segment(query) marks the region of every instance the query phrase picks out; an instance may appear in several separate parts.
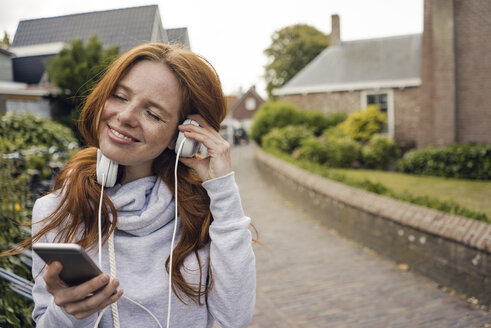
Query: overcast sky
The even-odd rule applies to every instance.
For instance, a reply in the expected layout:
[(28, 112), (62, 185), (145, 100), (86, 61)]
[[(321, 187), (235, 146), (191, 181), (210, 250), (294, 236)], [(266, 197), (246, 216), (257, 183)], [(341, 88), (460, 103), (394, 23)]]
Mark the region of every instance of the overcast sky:
[(158, 4), (164, 28), (187, 27), (193, 51), (206, 57), (215, 67), (220, 75), (225, 93), (230, 94), (238, 91), (241, 87), (246, 91), (252, 84), (256, 86), (261, 95), (265, 96), (264, 67), (267, 63), (267, 59), (263, 52), (270, 44), (272, 34), (281, 28), (299, 23), (310, 25), (325, 33), (331, 33), (331, 14), (340, 15), (341, 39), (345, 41), (405, 34), (421, 33), (423, 28), (423, 0), (250, 0), (246, 1), (224, 0), (175, 0), (171, 1), (119, 0), (86, 0), (80, 1), (58, 0), (0, 0), (0, 32), (7, 31), (13, 40), (19, 20), (49, 17), (94, 11)]

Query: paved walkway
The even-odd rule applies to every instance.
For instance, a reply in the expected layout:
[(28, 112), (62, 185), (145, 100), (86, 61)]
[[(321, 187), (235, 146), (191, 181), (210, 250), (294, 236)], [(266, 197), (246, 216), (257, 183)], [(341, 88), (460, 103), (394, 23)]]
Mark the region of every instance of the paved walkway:
[(277, 193), (273, 186), (267, 185), (261, 178), (254, 164), (251, 146), (240, 146), (233, 149), (232, 154), (234, 168), (246, 214), (251, 217), (259, 232), (259, 237), (264, 246), (255, 245), (257, 264), (257, 299), (254, 317), (248, 328), (330, 327), (491, 327), (491, 313), (470, 304), (461, 297), (442, 291), (437, 284), (415, 273), (399, 269), (396, 263), (387, 260), (359, 245), (338, 235), (324, 226), (319, 225), (314, 219)]

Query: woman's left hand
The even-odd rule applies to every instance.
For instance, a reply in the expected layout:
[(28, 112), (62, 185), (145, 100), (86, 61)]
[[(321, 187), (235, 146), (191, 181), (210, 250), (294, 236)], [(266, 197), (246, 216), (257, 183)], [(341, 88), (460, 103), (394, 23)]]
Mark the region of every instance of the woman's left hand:
[(181, 125), (177, 128), (182, 132), (184, 132), (184, 137), (201, 142), (207, 149), (208, 153), (208, 157), (201, 159), (180, 157), (179, 160), (187, 166), (191, 167), (196, 171), (203, 182), (212, 179), (220, 177), (232, 172), (230, 153), (230, 144), (199, 115), (195, 114), (188, 117), (189, 118), (196, 121), (200, 125), (199, 127), (191, 124)]

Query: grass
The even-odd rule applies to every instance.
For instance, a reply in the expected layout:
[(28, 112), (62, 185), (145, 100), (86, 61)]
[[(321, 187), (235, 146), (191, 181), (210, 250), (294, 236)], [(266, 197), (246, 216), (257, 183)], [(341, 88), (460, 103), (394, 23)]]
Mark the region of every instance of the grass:
[(280, 151), (272, 149), (262, 149), (274, 156), (315, 174), (355, 187), (416, 204), (433, 208), (446, 212), (464, 216), (486, 222), (491, 223), (491, 181), (481, 181), (458, 179), (450, 179), (428, 176), (419, 176), (401, 173), (371, 170), (351, 169), (341, 169), (329, 168), (323, 165), (303, 160), (296, 160), (289, 155)]
[(394, 191), (400, 193), (406, 191), (416, 196), (426, 196), (443, 200), (453, 200), (462, 206), (472, 210), (485, 213), (491, 219), (491, 181), (484, 181), (457, 179), (450, 179), (438, 177), (426, 176), (421, 176), (392, 172), (369, 170), (347, 169), (329, 169), (333, 172), (358, 180), (362, 180), (366, 179), (372, 182), (377, 182)]

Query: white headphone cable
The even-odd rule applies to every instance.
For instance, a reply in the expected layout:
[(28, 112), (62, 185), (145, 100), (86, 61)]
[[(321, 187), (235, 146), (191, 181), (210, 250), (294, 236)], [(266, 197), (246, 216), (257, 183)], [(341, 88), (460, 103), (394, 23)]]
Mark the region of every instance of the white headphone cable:
[[(187, 138), (183, 138), (177, 152), (174, 172), (175, 196), (175, 216), (173, 233), (171, 242), (169, 262), (168, 305), (167, 323), (166, 327), (170, 328), (171, 301), (172, 291), (172, 270), (173, 252), (177, 228), (178, 208), (178, 203), (177, 172), (179, 157), (185, 142)], [(104, 172), (102, 179), (104, 182), (101, 186), (100, 201), (98, 215), (98, 225), (99, 267), (102, 268), (102, 260), (101, 256), (102, 252), (101, 223), (101, 219), (102, 205), (104, 186), (106, 182), (106, 177)], [(115, 279), (116, 272), (115, 263), (114, 238), (112, 233), (109, 239), (109, 248), (111, 272), (111, 277)], [(159, 321), (152, 312), (142, 305), (123, 295), (122, 297), (140, 307), (150, 314), (155, 321), (156, 321), (160, 328), (163, 328)], [(119, 315), (116, 302), (112, 304), (112, 308), (114, 323), (116, 328), (119, 328)], [(96, 328), (100, 322), (104, 313), (107, 309), (107, 306), (103, 311), (99, 313), (98, 317), (94, 326)]]
[(180, 144), (177, 152), (175, 165), (174, 176), (175, 181), (174, 182), (175, 188), (174, 192), (175, 204), (175, 213), (174, 228), (173, 233), (170, 250), (169, 265), (168, 300), (168, 306), (167, 323), (166, 328), (170, 328), (171, 301), (172, 291), (172, 266), (174, 245), (177, 228), (178, 210), (178, 203), (177, 172), (179, 157), (185, 142), (187, 138), (184, 137)]
[[(101, 222), (101, 214), (103, 194), (104, 186), (106, 182), (105, 175), (103, 172), (103, 180), (104, 182), (101, 187), (101, 192), (98, 217), (99, 241), (99, 267), (102, 268), (101, 253), (102, 253)], [(109, 245), (109, 254), (110, 262), (111, 278), (115, 278), (116, 274), (115, 256), (114, 247), (114, 238), (113, 233), (110, 236), (108, 241)], [(163, 328), (159, 321), (152, 312), (142, 305), (126, 296), (121, 296), (141, 308), (151, 315), (153, 319), (157, 322), (159, 328)], [(115, 328), (120, 328), (119, 317), (119, 312), (117, 308), (117, 301), (116, 303), (111, 304), (114, 324)], [(100, 312), (93, 328), (97, 328), (101, 320), (103, 315), (108, 307), (107, 307), (102, 311)]]

